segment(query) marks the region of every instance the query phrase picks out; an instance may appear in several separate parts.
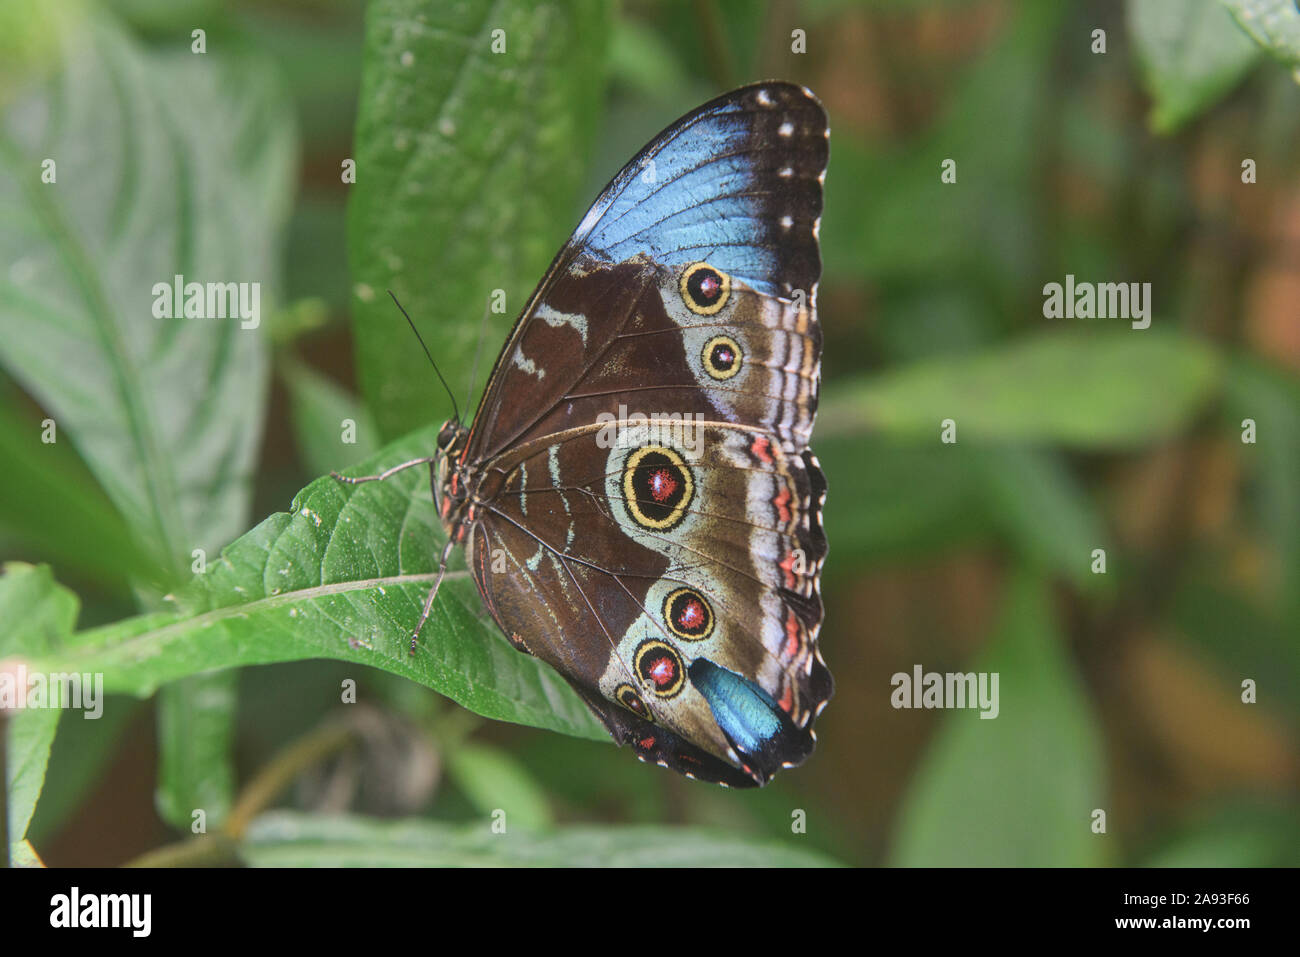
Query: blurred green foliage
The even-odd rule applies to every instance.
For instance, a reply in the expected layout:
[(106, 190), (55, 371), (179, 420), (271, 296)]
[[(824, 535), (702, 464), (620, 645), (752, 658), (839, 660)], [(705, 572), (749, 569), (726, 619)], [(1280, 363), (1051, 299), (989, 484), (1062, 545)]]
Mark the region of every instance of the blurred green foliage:
[[(103, 670), (110, 694), (100, 723), (29, 711), (9, 721), (7, 803), (14, 861), (114, 864), (188, 834), (194, 807), (240, 836), (243, 860), (256, 864), (549, 863), (1298, 864), (1300, 632), (1300, 132), (1296, 14), (1285, 0), (1132, 0), (1084, 6), (991, 0), (934, 3), (520, 2), (120, 0), (58, 4), (23, 0), (0, 8), (0, 539), (10, 563), (0, 581), (0, 661), (17, 655), (47, 669)], [(432, 573), (440, 539), (423, 470), (352, 491), (316, 476), (426, 455), (449, 407), (383, 290), (397, 292), (463, 397), (486, 320), (479, 384), (516, 311), (595, 192), (658, 128), (722, 89), (771, 75), (807, 83), (826, 103), (833, 127), (819, 299), (827, 343), (817, 449), (830, 481), (824, 650), (838, 681), (813, 760), (758, 793), (732, 794), (677, 778), (616, 753), (565, 683), (497, 635), (463, 573), (450, 577), (417, 659), (402, 647)], [(262, 328), (154, 319), (150, 288), (178, 273), (262, 283)], [(926, 670), (999, 672), (1001, 715), (892, 710), (889, 678), (922, 662)], [(1065, 278), (1153, 284), (1154, 329), (1133, 331), (1123, 321), (1044, 319), (1043, 286)], [(237, 794), (258, 772), (291, 767), (315, 754), (282, 810), (242, 819)], [(513, 822), (508, 843), (484, 837), (497, 808)], [(344, 713), (348, 747), (315, 755)], [(507, 57), (487, 53), (496, 28), (506, 30)], [(1241, 703), (1243, 679), (1258, 681), (1259, 704)], [(945, 418), (959, 423), (955, 446), (939, 441)], [(58, 183), (41, 182), (43, 159), (57, 159)], [(58, 442), (40, 441), (45, 418), (58, 422)], [(185, 583), (198, 548), (207, 572)], [(350, 680), (363, 707), (339, 702)]]

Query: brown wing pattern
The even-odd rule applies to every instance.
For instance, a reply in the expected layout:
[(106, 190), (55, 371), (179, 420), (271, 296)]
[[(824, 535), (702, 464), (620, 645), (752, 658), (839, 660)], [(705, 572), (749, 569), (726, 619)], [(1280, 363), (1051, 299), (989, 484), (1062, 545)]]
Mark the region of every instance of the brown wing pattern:
[(832, 680), (816, 646), (823, 613), (818, 581), (827, 546), (820, 519), (826, 484), (808, 445), (817, 404), (822, 338), (816, 315), (817, 235), (827, 154), (826, 114), (807, 90), (776, 82), (746, 88), (708, 104), (660, 135), (602, 194), (525, 309), (494, 370), (460, 462), (477, 476), (473, 525), (467, 538), (470, 566), (489, 611), (516, 646), (547, 661), (572, 683), (620, 743), (631, 743), (641, 758), (726, 785), (761, 785), (782, 767), (799, 764), (813, 748), (812, 722), (832, 693)]
[[(520, 441), (592, 422), (598, 412), (617, 413), (619, 403), (641, 402), (644, 409), (727, 413), (737, 393), (789, 397), (773, 423), (790, 450), (806, 446), (815, 407), (821, 338), (815, 315), (816, 288), (821, 269), (817, 238), (828, 149), (825, 111), (806, 89), (780, 82), (746, 87), (705, 105), (662, 133), (612, 181), (561, 252), (520, 317), (489, 379), (465, 454), (468, 461), (485, 461)], [(680, 356), (671, 341), (674, 324), (682, 330), (751, 326), (773, 333), (772, 340), (755, 336), (756, 354), (740, 367), (744, 380), (764, 361), (787, 380), (788, 389), (762, 389), (760, 382), (709, 380), (715, 401), (691, 391), (699, 380), (661, 378), (669, 370), (684, 371), (698, 356)], [(716, 311), (692, 312), (684, 308), (680, 281), (696, 264), (709, 264), (728, 278), (733, 289)], [(809, 387), (798, 396), (792, 380), (801, 374)], [(744, 421), (759, 425), (762, 413)], [(699, 345), (689, 333), (686, 345)]]
[[(815, 644), (822, 617), (818, 578), (827, 547), (819, 516), (825, 484), (811, 454), (787, 455), (763, 430), (717, 423), (702, 425), (698, 442), (634, 426), (612, 448), (601, 447), (601, 429), (581, 428), (526, 447), (493, 463), (501, 484), (475, 535), (470, 563), (491, 612), (507, 635), (567, 676), (590, 702), (596, 696), (607, 704), (601, 717), (649, 759), (658, 760), (663, 747), (684, 755), (687, 742), (703, 752), (696, 775), (729, 780), (742, 765), (749, 770), (733, 783), (761, 783), (781, 766), (798, 762), (812, 750), (811, 721), (831, 695), (831, 680)], [(700, 659), (755, 682), (777, 707), (783, 726), (765, 753), (749, 753), (727, 735), (691, 676)], [(657, 473), (690, 488), (667, 516), (652, 490)], [(662, 674), (644, 666), (649, 653), (660, 655)], [(699, 608), (690, 628), (680, 625), (692, 602)]]

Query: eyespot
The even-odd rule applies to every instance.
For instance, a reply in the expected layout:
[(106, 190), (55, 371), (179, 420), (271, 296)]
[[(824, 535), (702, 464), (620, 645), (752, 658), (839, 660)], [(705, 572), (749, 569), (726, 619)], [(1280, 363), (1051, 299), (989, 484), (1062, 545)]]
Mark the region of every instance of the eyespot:
[(662, 610), (665, 623), (672, 632), (679, 637), (688, 640), (704, 640), (712, 634), (715, 623), (715, 617), (710, 604), (698, 591), (690, 588), (678, 588), (671, 592), (664, 601)]
[(685, 669), (681, 658), (676, 650), (664, 642), (655, 640), (646, 640), (637, 647), (634, 659), (634, 671), (653, 691), (656, 696), (662, 698), (671, 698), (680, 692), (685, 682)]
[(684, 302), (691, 311), (697, 314), (710, 316), (718, 313), (729, 299), (730, 291), (730, 277), (706, 263), (700, 262), (689, 266), (682, 275), (680, 282), (680, 289)]
[(743, 359), (743, 352), (735, 339), (725, 335), (720, 335), (712, 338), (706, 343), (702, 351), (702, 360), (704, 368), (708, 375), (716, 380), (727, 380), (739, 372)]
[(620, 683), (615, 690), (614, 695), (620, 704), (647, 721), (653, 721), (653, 717), (644, 701), (630, 683)]
[(624, 502), (630, 517), (639, 527), (661, 531), (673, 528), (683, 520), (693, 495), (694, 482), (691, 470), (677, 451), (661, 446), (645, 446), (635, 450), (628, 456), (624, 466), (623, 483)]

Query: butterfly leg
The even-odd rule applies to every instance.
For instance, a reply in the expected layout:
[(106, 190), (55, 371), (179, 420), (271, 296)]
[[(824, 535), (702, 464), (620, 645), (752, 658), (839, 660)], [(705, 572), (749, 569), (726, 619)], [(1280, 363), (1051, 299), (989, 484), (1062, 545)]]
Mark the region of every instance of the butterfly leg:
[(433, 603), (446, 571), (450, 553), (455, 543), (450, 539), (445, 546), (441, 555), (438, 575), (425, 600), (420, 617), (414, 630), (411, 638), (409, 654), (413, 656), (416, 651), (419, 635), (430, 614)]
[(344, 476), (337, 472), (331, 471), (330, 475), (338, 481), (349, 484), (358, 484), (373, 481), (383, 481), (395, 474), (409, 468), (421, 465), (426, 465), (434, 461), (434, 457), (424, 457), (399, 464), (376, 475), (353, 477)]

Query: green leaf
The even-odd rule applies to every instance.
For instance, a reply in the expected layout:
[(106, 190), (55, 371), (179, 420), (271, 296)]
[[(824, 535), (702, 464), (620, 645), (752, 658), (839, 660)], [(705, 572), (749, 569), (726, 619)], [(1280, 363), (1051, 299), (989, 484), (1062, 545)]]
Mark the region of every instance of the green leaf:
[(160, 755), (156, 804), (160, 816), (172, 827), (190, 832), (194, 810), (203, 810), (206, 827), (211, 830), (220, 826), (233, 802), (235, 782), (234, 768), (229, 758), (234, 744), (238, 683), (238, 672), (231, 671), (188, 677), (163, 687), (159, 694), (158, 734)]
[(42, 74), (57, 57), (59, 10), (52, 4), (38, 0), (12, 0), (0, 6), (0, 107), (4, 106), (15, 92), (24, 89), (31, 81), (33, 76)]
[(0, 657), (17, 656), (30, 657), (55, 651), (65, 646), (75, 625), (80, 603), (74, 592), (56, 583), (48, 566), (34, 566), (20, 562), (7, 562), (0, 577), (0, 639)]
[[(340, 470), (361, 460), (373, 457), (379, 446), (377, 429), (369, 412), (357, 397), (353, 396), (332, 380), (300, 362), (286, 357), (280, 364), (284, 380), (289, 389), (294, 434), (304, 461), (311, 470), (318, 473)], [(350, 443), (344, 440), (349, 437), (354, 440)]]
[(505, 834), (493, 833), (490, 819), (467, 826), (421, 820), (384, 822), (345, 816), (325, 818), (277, 811), (254, 820), (240, 854), (250, 865), (264, 867), (438, 867), (463, 866), (604, 867), (805, 867), (836, 866), (836, 861), (792, 845), (695, 829), (635, 826), (628, 827), (574, 826), (544, 835), (508, 827)]
[(456, 784), (479, 813), (489, 820), (496, 811), (504, 811), (507, 827), (532, 831), (543, 830), (553, 825), (553, 816), (545, 794), (526, 769), (509, 754), (497, 748), (476, 742), (458, 744), (448, 755), (448, 770)]
[[(56, 583), (48, 567), (13, 562), (5, 564), (0, 583), (0, 663), (8, 659), (11, 667), (0, 672), (0, 679), (14, 683), (14, 690), (26, 695), (27, 688), (18, 681), (18, 662), (26, 663), (29, 673), (45, 670), (31, 665), (31, 659), (62, 647), (75, 625), (80, 603), (74, 593)], [(20, 850), (14, 845), (26, 838), (27, 830), (43, 786), (48, 759), (61, 714), (59, 707), (9, 712), (7, 725), (6, 772), (8, 831), (13, 856), (20, 857)]]
[(15, 858), (19, 857), (18, 842), (24, 840), (42, 790), (51, 749), (57, 733), (61, 712), (57, 709), (19, 711), (7, 718), (6, 775), (10, 853)]
[(938, 442), (942, 420), (956, 420), (958, 441), (1050, 442), (1080, 448), (1123, 448), (1141, 445), (1177, 433), (1212, 396), (1219, 383), (1220, 362), (1212, 349), (1190, 338), (1148, 333), (1100, 333), (1070, 332), (1041, 335), (974, 356), (933, 358), (890, 373), (828, 388), (819, 416), (819, 435), (848, 435), (872, 432)]
[[(1265, 50), (1283, 63), (1300, 71), (1300, 8), (1294, 0), (1221, 0), (1241, 27)], [(1300, 82), (1300, 72), (1297, 72), (1297, 81)]]
[[(444, 401), (423, 355), (384, 290), (392, 289), (418, 325), (437, 332), (426, 337), (459, 402), (468, 388), (481, 326), (494, 290), (505, 290), (506, 312), (492, 315), (486, 342), (498, 344), (578, 217), (573, 205), (602, 105), (611, 6), (598, 0), (440, 4), (436, 29), (429, 25), (425, 0), (375, 0), (368, 7), (360, 110), (356, 136), (357, 177), (348, 212), (349, 259), (354, 283), (353, 319), (361, 389), (387, 438), (429, 422)], [(505, 52), (493, 53), (494, 31), (500, 30)]]
[[(169, 681), (211, 670), (309, 658), (334, 658), (379, 668), (418, 681), (484, 716), (601, 740), (609, 737), (564, 679), (536, 659), (516, 652), (482, 610), (481, 601), (467, 571), (453, 568), (446, 576), (414, 657), (408, 655), (409, 636), (434, 578), (444, 536), (431, 501), (427, 466), (399, 473), (387, 481), (347, 487), (325, 476), (296, 495), (290, 513), (276, 513), (225, 549), (198, 579), (164, 603), (174, 610), (150, 613), (75, 635), (67, 652), (42, 664), (52, 670), (103, 671), (107, 690), (145, 695)], [(430, 426), (398, 442), (348, 473), (365, 475), (426, 454), (436, 445), (436, 428)]]
[[(9, 109), (0, 138), (1, 261), (13, 264), (0, 275), (0, 362), (53, 417), (150, 551), (169, 566), (184, 567), (193, 548), (217, 549), (244, 528), (266, 389), (267, 358), (263, 335), (238, 319), (156, 319), (154, 285), (174, 281), (259, 283), (262, 310), (274, 308), (278, 237), (292, 193), (293, 121), (271, 76), (257, 61), (146, 53), (98, 14), (79, 20), (66, 16), (63, 37), (64, 68), (53, 91)], [(42, 182), (42, 160), (55, 159), (55, 183)]]
[[(215, 551), (245, 528), (267, 387), (268, 349), (259, 311), (275, 309), (280, 238), (290, 204), (295, 143), (293, 119), (280, 86), (263, 64), (246, 53), (240, 58), (146, 53), (106, 18), (94, 14), (63, 20), (64, 67), (55, 89), (10, 111), (0, 143), (0, 163), (10, 174), (0, 183), (0, 205), (13, 211), (0, 235), (0, 259), (16, 264), (0, 280), (0, 359), (67, 434), (149, 553), (175, 572), (187, 566), (193, 550)], [(247, 315), (160, 318), (157, 314), (173, 283), (241, 283), (257, 293), (257, 310)], [(160, 807), (173, 808), (208, 788), (208, 775), (229, 778), (229, 755), (169, 753), (165, 734)], [(171, 692), (158, 704), (164, 728), (209, 725), (217, 716), (187, 714), (197, 697)], [(42, 179), (44, 157), (56, 161), (52, 183)], [(198, 780), (181, 781), (185, 769), (200, 775)]]
[(1098, 586), (1108, 580), (1091, 572), (1092, 549), (1108, 547), (1108, 538), (1096, 508), (1059, 456), (1042, 450), (1008, 447), (982, 450), (976, 458), (981, 467), (986, 495), (995, 517), (1023, 560), (1062, 576), (1076, 586)]
[(1154, 101), (1149, 124), (1157, 132), (1168, 135), (1212, 106), (1238, 83), (1256, 62), (1261, 51), (1239, 28), (1219, 0), (1184, 0), (1180, 3), (1170, 3), (1165, 0), (1127, 0), (1128, 25), (1147, 91)]
[(830, 533), (837, 560), (826, 567), (828, 576), (855, 569), (858, 560), (877, 562), (898, 561), (986, 534), (993, 528), (983, 496), (983, 477), (973, 450), (962, 447), (927, 447), (877, 435), (823, 437), (820, 423), (814, 438), (816, 451), (829, 485), (824, 522)]
[(29, 417), (19, 416), (0, 403), (0, 461), (6, 463), (0, 474), (0, 526), (16, 535), (22, 543), (34, 546), (42, 557), (56, 562), (60, 570), (75, 569), (118, 591), (126, 591), (132, 578), (138, 581), (161, 581), (166, 574), (155, 558), (139, 546), (122, 517), (103, 494), (67, 442), (42, 442), (43, 425)]
[(907, 866), (1087, 866), (1105, 862), (1107, 836), (1091, 833), (1092, 809), (1109, 807), (1102, 763), (1102, 737), (1054, 622), (1047, 589), (1041, 581), (1023, 573), (1012, 579), (1000, 631), (972, 670), (999, 674), (999, 714), (987, 720), (974, 710), (958, 710), (948, 714), (905, 799), (893, 851), (893, 862)]

